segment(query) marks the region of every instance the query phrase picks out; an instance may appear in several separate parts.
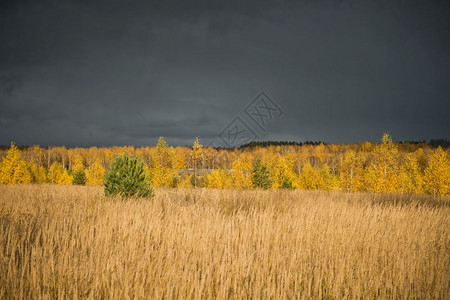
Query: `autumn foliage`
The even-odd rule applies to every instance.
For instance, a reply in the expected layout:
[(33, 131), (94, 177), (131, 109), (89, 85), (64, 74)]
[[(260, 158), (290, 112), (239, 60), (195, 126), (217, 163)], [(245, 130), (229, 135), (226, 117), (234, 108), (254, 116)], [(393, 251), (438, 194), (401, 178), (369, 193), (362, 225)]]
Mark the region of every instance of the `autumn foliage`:
[(28, 169), (26, 161), (22, 159), (20, 150), (12, 143), (6, 157), (1, 161), (0, 166), (0, 183), (5, 184), (14, 184), (29, 183), (33, 180), (31, 174)]
[(434, 148), (426, 144), (404, 143), (395, 143), (389, 134), (384, 134), (380, 143), (367, 142), (347, 145), (278, 145), (260, 146), (238, 149), (219, 149), (202, 146), (196, 137), (193, 147), (170, 147), (162, 137), (154, 147), (136, 147), (80, 148), (50, 147), (46, 149), (37, 146), (27, 147), (20, 150), (12, 143), (10, 150), (0, 150), (0, 184), (47, 183), (66, 185), (74, 184), (76, 172), (84, 172), (86, 185), (102, 185), (106, 169), (116, 156), (127, 152), (140, 158), (143, 162), (143, 168), (147, 179), (153, 187), (204, 187), (224, 189), (251, 189), (256, 188), (322, 190), (358, 192), (428, 194), (434, 196), (448, 195), (450, 191), (450, 173), (449, 150), (440, 147)]

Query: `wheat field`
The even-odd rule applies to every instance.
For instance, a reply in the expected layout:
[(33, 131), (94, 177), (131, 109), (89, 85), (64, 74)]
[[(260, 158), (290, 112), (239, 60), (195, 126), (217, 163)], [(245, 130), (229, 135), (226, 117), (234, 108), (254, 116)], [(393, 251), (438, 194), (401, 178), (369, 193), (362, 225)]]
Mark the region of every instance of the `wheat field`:
[(290, 298), (446, 298), (450, 297), (450, 200), (434, 199), (421, 196), (331, 193), (333, 192), (203, 190), (199, 198), (186, 203), (175, 198), (171, 190), (157, 189), (155, 198), (148, 200), (128, 200), (112, 199), (105, 201), (101, 187), (38, 185), (0, 186), (0, 299), (69, 298), (159, 299)]

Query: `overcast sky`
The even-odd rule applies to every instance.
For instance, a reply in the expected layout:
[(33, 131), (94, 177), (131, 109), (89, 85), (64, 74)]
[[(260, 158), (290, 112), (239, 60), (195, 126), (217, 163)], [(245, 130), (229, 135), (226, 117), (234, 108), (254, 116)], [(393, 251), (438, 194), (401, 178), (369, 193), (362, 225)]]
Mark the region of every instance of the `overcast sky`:
[[(389, 131), (396, 140), (418, 140), (436, 138), (450, 138), (450, 1), (140, 1), (55, 1), (2, 1), (0, 5), (0, 143), (79, 146), (101, 145), (154, 145), (161, 135), (172, 145), (191, 144), (195, 136), (200, 136), (203, 145), (213, 141), (217, 146), (230, 137), (229, 130), (239, 127), (253, 133), (246, 138), (264, 140), (319, 140), (331, 143), (347, 143), (359, 141), (378, 141), (384, 131)], [(265, 110), (255, 98), (262, 91), (271, 98), (264, 102), (275, 110)], [(260, 115), (244, 112), (247, 105), (259, 107)]]

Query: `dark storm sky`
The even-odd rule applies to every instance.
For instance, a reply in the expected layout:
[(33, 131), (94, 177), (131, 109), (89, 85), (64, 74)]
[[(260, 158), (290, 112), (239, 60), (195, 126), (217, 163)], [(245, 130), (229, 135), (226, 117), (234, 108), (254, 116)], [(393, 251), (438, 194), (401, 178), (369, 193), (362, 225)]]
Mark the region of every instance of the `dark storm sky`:
[(377, 141), (384, 131), (389, 131), (395, 140), (450, 138), (450, 5), (447, 1), (166, 1), (2, 1), (0, 8), (0, 143), (81, 146), (98, 145), (153, 145), (159, 136), (164, 136), (170, 145), (191, 144), (197, 134), (205, 145), (216, 138), (237, 115), (252, 129), (256, 125), (244, 118), (243, 109), (261, 91), (265, 91), (284, 112), (281, 117), (267, 124), (265, 132), (254, 130), (260, 140), (319, 140), (331, 142)]

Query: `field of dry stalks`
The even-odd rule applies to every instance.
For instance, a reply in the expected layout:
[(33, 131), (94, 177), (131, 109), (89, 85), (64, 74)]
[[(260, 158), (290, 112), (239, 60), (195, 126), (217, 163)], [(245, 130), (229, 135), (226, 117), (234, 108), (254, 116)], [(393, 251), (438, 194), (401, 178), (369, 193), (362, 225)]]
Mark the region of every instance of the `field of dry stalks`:
[(23, 186), (0, 186), (0, 299), (15, 298), (112, 298), (116, 299), (139, 298), (323, 298), (450, 298), (450, 201), (419, 197), (296, 191), (242, 191), (204, 190), (194, 205), (181, 205), (170, 190), (156, 190), (156, 197), (149, 201), (136, 200), (122, 201), (115, 199), (104, 202), (101, 187), (27, 185)]

